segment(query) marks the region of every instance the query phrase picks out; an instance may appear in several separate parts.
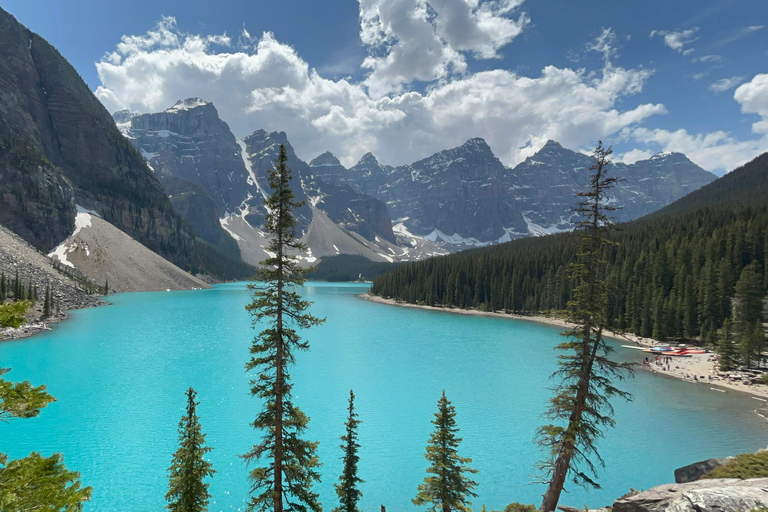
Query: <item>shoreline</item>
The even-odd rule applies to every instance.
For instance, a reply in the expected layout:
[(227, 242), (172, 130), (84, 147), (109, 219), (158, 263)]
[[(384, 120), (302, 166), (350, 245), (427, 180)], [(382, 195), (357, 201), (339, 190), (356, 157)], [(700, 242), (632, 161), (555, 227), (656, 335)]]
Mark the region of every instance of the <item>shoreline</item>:
[[(715, 368), (716, 355), (712, 353), (705, 353), (683, 358), (675, 357), (667, 369), (652, 362), (650, 365), (642, 364), (642, 370), (667, 377), (707, 386), (714, 392), (735, 391), (748, 394), (756, 399), (756, 412), (768, 420), (768, 385), (748, 385), (732, 379), (721, 377)], [(504, 313), (411, 304), (391, 299), (386, 299), (365, 293), (357, 296), (362, 299), (381, 304), (458, 314), (495, 317), (513, 320), (522, 320), (566, 329), (572, 325), (564, 319), (538, 315), (530, 316)], [(650, 338), (645, 338), (631, 334), (610, 331), (603, 336), (617, 341), (630, 343), (634, 345), (628, 348), (659, 346), (664, 344)]]

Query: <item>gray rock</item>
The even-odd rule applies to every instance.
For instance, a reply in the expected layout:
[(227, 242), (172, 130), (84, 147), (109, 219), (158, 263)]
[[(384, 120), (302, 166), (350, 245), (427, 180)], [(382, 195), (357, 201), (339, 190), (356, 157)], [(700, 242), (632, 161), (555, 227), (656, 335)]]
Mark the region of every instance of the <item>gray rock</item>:
[(675, 482), (679, 484), (691, 482), (698, 480), (705, 474), (726, 463), (726, 459), (716, 459), (714, 458), (694, 463), (674, 470)]
[(612, 507), (613, 512), (747, 512), (763, 504), (768, 504), (768, 478), (746, 480), (734, 479), (710, 479), (681, 484), (667, 484), (650, 489), (633, 496), (617, 500)]

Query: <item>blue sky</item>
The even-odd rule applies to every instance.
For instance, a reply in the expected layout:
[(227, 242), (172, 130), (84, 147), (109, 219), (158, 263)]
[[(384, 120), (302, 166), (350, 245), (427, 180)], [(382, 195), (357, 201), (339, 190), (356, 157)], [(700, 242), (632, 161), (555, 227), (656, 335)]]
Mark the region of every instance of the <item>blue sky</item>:
[(197, 96), (214, 103), (238, 137), (257, 129), (286, 130), (300, 157), (310, 159), (329, 148), (349, 166), (369, 150), (391, 165), (409, 162), (477, 136), (484, 137), (505, 164), (512, 165), (535, 152), (551, 137), (574, 149), (587, 149), (599, 138), (614, 146), (617, 158), (631, 161), (661, 151), (681, 151), (707, 169), (722, 173), (768, 149), (768, 26), (768, 3), (764, 0), (694, 0), (626, 2), (555, 0), (391, 0), (190, 1), (0, 0), (1, 6), (53, 44), (73, 64), (110, 111), (125, 108), (143, 112), (163, 110), (182, 97)]

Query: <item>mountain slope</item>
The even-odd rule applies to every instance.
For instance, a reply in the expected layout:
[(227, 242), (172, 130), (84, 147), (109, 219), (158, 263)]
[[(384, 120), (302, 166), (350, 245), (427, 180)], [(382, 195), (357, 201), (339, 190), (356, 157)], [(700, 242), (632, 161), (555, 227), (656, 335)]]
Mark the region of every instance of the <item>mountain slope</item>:
[(86, 211), (80, 211), (76, 216), (76, 228), (72, 235), (53, 250), (49, 256), (58, 260), (63, 264), (77, 269), (94, 282), (102, 284), (108, 281), (110, 290), (115, 292), (176, 290), (202, 288), (209, 288), (207, 284), (184, 271), (151, 251), (109, 223)]
[(736, 206), (736, 205), (761, 207), (768, 203), (768, 152), (732, 171), (708, 185), (651, 214), (648, 218), (656, 218), (671, 214), (693, 211), (702, 207)]
[[(152, 250), (183, 266), (190, 267), (197, 264), (193, 232), (174, 211), (162, 188), (140, 156), (122, 136), (110, 116), (69, 63), (47, 42), (18, 23), (10, 14), (0, 8), (0, 116), (4, 120), (0, 125), (0, 209), (4, 221), (15, 218), (8, 226), (40, 249), (49, 250), (74, 229), (75, 203), (97, 211), (107, 220), (131, 235)], [(49, 200), (55, 207), (48, 210), (40, 205)], [(46, 218), (51, 209), (59, 212)]]

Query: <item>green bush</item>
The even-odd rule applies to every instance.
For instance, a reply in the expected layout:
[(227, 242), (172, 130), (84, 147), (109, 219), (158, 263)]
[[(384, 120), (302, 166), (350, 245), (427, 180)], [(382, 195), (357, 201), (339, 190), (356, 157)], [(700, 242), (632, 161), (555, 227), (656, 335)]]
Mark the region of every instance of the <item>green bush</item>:
[(538, 512), (538, 508), (533, 505), (529, 505), (523, 504), (516, 502), (514, 502), (505, 507), (504, 512)]
[(761, 380), (763, 384), (768, 384), (768, 372), (764, 373), (763, 373), (761, 377)]
[(740, 479), (761, 478), (768, 477), (768, 452), (760, 452), (753, 454), (745, 454), (739, 455), (724, 465), (711, 471), (703, 476), (702, 479), (723, 478), (736, 478)]
[(17, 328), (21, 326), (26, 320), (25, 316), (28, 309), (31, 305), (31, 301), (19, 301), (8, 304), (0, 304), (0, 328), (5, 328), (10, 327)]

